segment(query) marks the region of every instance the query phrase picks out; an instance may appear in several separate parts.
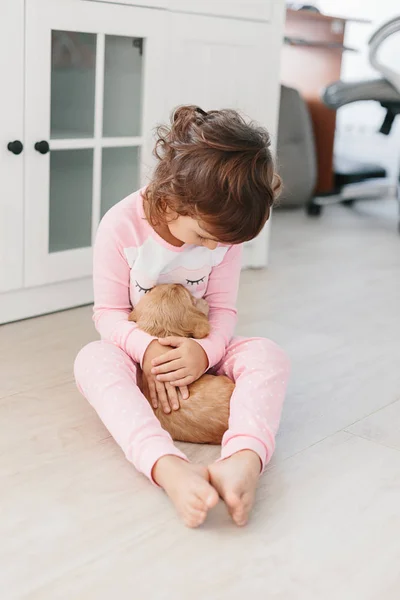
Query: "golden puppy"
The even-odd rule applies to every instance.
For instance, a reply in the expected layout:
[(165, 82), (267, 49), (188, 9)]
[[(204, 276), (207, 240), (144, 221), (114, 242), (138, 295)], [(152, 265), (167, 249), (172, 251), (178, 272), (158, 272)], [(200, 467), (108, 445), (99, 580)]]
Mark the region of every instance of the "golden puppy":
[[(167, 414), (160, 408), (153, 409), (163, 428), (170, 433), (174, 440), (197, 443), (220, 444), (222, 437), (228, 426), (230, 398), (235, 385), (228, 377), (205, 374), (189, 386), (190, 397), (184, 401), (180, 396), (180, 409)], [(201, 339), (207, 336), (210, 330), (208, 319), (208, 305), (203, 299), (195, 300), (188, 290), (180, 284), (162, 284), (155, 287), (143, 297), (131, 313), (128, 319), (136, 322), (139, 328), (156, 337), (179, 336)], [(150, 403), (150, 397), (147, 382), (142, 373), (138, 383)]]

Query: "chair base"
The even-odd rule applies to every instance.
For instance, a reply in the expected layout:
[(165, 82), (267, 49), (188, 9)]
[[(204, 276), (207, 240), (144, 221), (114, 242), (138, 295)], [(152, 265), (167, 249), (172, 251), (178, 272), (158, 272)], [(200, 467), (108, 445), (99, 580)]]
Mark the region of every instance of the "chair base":
[[(306, 211), (309, 216), (316, 217), (322, 214), (324, 206), (335, 204), (342, 204), (351, 208), (356, 201), (374, 200), (378, 200), (389, 197), (397, 198), (400, 211), (400, 179), (398, 184), (387, 178), (379, 178), (366, 180), (362, 182), (349, 184), (344, 186), (339, 190), (328, 194), (314, 197), (306, 206)], [(399, 234), (400, 232), (400, 214), (399, 216)]]
[[(345, 157), (335, 156), (335, 186), (331, 193), (317, 196), (312, 199), (306, 206), (306, 211), (309, 216), (320, 216), (325, 205), (336, 204), (340, 203), (350, 207), (357, 201), (362, 200), (378, 200), (384, 197), (390, 196), (398, 198), (400, 208), (400, 179), (397, 185), (387, 177), (387, 172), (383, 167), (377, 164), (365, 163), (361, 162)], [(399, 232), (400, 230), (400, 218), (399, 220)]]

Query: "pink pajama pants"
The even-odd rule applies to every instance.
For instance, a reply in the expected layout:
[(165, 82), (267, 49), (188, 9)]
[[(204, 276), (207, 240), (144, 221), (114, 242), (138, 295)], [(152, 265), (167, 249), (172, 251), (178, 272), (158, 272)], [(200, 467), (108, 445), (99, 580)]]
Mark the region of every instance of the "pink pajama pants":
[[(139, 389), (137, 383), (137, 364), (122, 350), (108, 341), (99, 341), (88, 344), (80, 351), (75, 362), (75, 376), (78, 388), (94, 408), (106, 427), (124, 452), (128, 460), (141, 472), (151, 479), (152, 469), (159, 458), (166, 455), (175, 455), (187, 460), (186, 456), (175, 446), (170, 435), (161, 426), (150, 405)], [(264, 469), (273, 454), (289, 372), (289, 363), (285, 354), (274, 342), (261, 338), (233, 338), (226, 351), (224, 358), (209, 372), (228, 376), (236, 383), (230, 406), (229, 428), (222, 440), (221, 458), (226, 458), (240, 450), (251, 449), (259, 455)]]

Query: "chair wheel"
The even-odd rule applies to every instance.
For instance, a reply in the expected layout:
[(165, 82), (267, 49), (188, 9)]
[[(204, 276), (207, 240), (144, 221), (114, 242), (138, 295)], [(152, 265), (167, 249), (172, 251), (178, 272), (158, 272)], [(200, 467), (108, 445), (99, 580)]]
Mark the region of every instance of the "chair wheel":
[(320, 215), (322, 211), (322, 206), (314, 203), (312, 202), (311, 202), (307, 204), (306, 211), (309, 216), (320, 216)]
[(346, 200), (343, 200), (342, 203), (344, 206), (351, 207), (354, 205), (355, 201), (354, 199), (350, 199)]

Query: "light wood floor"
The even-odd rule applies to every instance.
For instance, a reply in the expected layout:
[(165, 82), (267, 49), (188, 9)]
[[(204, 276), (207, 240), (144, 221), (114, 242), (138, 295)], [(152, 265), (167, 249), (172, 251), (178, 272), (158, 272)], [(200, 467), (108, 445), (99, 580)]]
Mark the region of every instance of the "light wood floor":
[[(275, 456), (261, 484), (252, 522), (242, 531), (232, 525), (221, 502), (200, 531), (184, 529), (164, 495), (133, 470), (85, 400), (75, 391), (71, 364), (80, 347), (96, 337), (91, 322), (91, 309), (86, 307), (1, 327), (0, 370), (0, 598), (39, 600), (225, 600), (398, 600), (400, 593), (400, 241), (396, 231), (394, 202), (383, 212), (373, 204), (353, 212), (341, 207), (329, 208), (320, 220), (309, 220), (300, 212), (274, 215), (271, 263), (269, 271), (244, 272), (240, 292), (238, 334), (271, 336), (291, 354), (293, 372)], [(195, 461), (207, 462), (218, 453), (214, 447), (184, 447)]]

